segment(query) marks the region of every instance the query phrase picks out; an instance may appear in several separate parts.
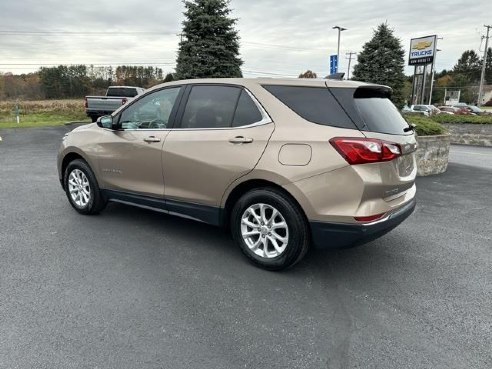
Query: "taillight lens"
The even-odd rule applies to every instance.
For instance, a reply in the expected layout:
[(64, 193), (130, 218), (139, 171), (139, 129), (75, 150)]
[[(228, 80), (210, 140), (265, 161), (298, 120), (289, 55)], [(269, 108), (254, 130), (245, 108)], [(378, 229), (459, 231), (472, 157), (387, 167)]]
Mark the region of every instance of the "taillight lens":
[(123, 98), (122, 101), (122, 105), (125, 105), (127, 102), (128, 101), (127, 98)]
[(330, 143), (344, 158), (350, 165), (389, 161), (401, 156), (401, 148), (398, 144), (377, 139), (366, 138), (336, 137), (331, 139), (330, 138)]
[(87, 98), (84, 99), (85, 101), (84, 105), (87, 110), (88, 106), (88, 103)]
[(383, 218), (386, 214), (387, 213), (381, 213), (376, 215), (366, 216), (355, 217), (353, 218), (357, 221), (364, 222), (370, 222), (378, 220)]

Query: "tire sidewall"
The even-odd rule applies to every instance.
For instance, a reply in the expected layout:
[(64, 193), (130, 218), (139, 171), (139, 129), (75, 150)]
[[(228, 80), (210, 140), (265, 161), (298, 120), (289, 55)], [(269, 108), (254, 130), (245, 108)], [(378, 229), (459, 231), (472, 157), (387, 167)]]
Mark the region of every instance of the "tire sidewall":
[[(280, 270), (288, 267), (294, 264), (302, 253), (306, 241), (306, 233), (304, 227), (303, 220), (292, 201), (276, 192), (271, 191), (264, 189), (250, 191), (238, 200), (233, 210), (231, 218), (231, 232), (235, 241), (247, 257), (256, 264), (266, 269), (273, 270)], [(252, 205), (260, 203), (264, 203), (272, 206), (280, 212), (287, 224), (289, 233), (289, 240), (285, 251), (279, 256), (272, 258), (267, 258), (261, 257), (253, 252), (244, 241), (241, 232), (241, 223), (242, 217), (246, 209)]]
[[(84, 161), (80, 160), (74, 160), (67, 166), (64, 177), (64, 181), (65, 191), (68, 199), (72, 207), (80, 213), (85, 214), (90, 214), (94, 212), (95, 208), (96, 195), (99, 190), (97, 183), (93, 174), (88, 165)], [(68, 181), (70, 174), (77, 169), (82, 171), (87, 178), (89, 183), (90, 191), (90, 197), (89, 201), (85, 206), (81, 207), (76, 204), (73, 200), (69, 191), (69, 186)]]

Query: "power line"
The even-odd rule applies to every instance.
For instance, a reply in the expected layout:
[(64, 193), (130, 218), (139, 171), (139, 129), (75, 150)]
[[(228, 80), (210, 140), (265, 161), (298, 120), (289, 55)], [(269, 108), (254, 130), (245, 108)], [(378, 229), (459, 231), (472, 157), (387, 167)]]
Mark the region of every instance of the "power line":
[(174, 35), (174, 32), (152, 31), (29, 31), (7, 30), (0, 30), (0, 35), (49, 35), (47, 36), (56, 35), (141, 35), (145, 34), (152, 35)]
[(244, 44), (258, 46), (269, 47), (273, 47), (287, 49), (299, 51), (320, 51), (327, 52), (327, 49), (315, 48), (311, 48), (297, 47), (288, 45), (272, 44), (254, 42), (242, 41), (239, 43)]

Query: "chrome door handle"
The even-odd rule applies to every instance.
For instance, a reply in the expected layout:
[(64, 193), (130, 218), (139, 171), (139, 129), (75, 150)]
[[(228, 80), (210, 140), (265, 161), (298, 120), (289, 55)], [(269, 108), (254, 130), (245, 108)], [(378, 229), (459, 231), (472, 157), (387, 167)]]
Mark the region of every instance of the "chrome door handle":
[(236, 136), (236, 137), (229, 139), (229, 142), (234, 144), (247, 143), (252, 143), (253, 141), (253, 139), (251, 138), (246, 138), (242, 136)]
[(157, 137), (153, 136), (150, 136), (143, 139), (143, 140), (148, 143), (159, 142), (161, 141), (161, 139)]

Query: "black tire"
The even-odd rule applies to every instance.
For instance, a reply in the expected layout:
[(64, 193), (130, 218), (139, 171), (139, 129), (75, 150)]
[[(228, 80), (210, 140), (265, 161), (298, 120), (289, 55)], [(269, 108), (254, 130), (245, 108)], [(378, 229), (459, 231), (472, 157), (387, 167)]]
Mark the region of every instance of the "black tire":
[[(87, 163), (79, 158), (69, 163), (64, 174), (64, 187), (68, 199), (73, 208), (78, 212), (85, 215), (90, 215), (98, 213), (105, 208), (107, 201), (102, 194), (100, 190), (94, 174)], [(84, 203), (77, 204), (77, 201), (72, 196), (70, 192), (70, 176), (72, 172), (75, 174), (82, 172), (88, 181), (80, 187), (88, 191), (88, 201), (83, 201)]]
[[(301, 260), (308, 250), (310, 243), (310, 234), (309, 227), (304, 215), (297, 204), (287, 195), (281, 191), (274, 188), (260, 188), (249, 191), (240, 198), (234, 206), (231, 215), (230, 224), (232, 236), (235, 242), (246, 256), (256, 265), (264, 269), (275, 271), (282, 270), (292, 266)], [(271, 206), (280, 213), (288, 227), (288, 241), (283, 252), (276, 256), (272, 257), (260, 256), (248, 246), (243, 238), (241, 228), (242, 217), (251, 206), (256, 206), (256, 204), (265, 204)], [(267, 236), (263, 234), (257, 237), (267, 237), (271, 234), (269, 232)], [(271, 243), (267, 248), (272, 247), (275, 254), (275, 249)], [(257, 248), (261, 250), (263, 246)]]
[(98, 118), (98, 116), (96, 115), (90, 115), (90, 118), (92, 122), (96, 122)]

